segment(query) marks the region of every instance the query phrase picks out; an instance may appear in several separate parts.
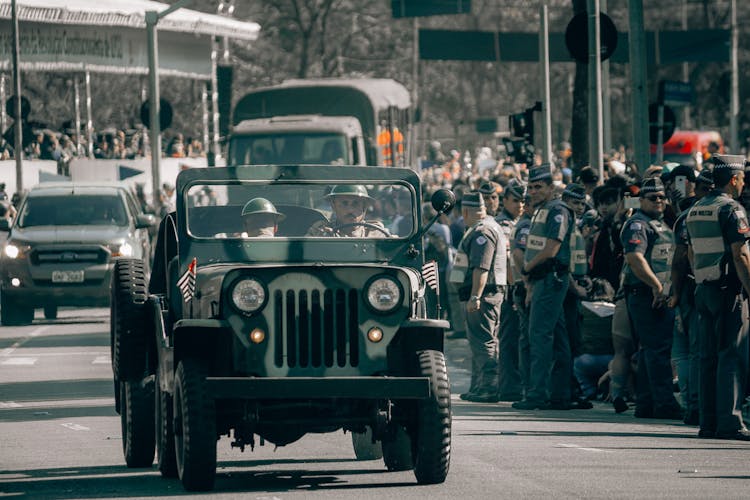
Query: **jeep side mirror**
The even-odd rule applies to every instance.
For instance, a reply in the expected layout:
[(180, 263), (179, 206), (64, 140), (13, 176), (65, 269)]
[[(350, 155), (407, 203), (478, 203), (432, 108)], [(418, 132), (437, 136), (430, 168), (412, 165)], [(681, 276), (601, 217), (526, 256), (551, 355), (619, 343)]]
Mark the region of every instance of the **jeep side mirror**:
[(432, 207), (440, 214), (448, 213), (455, 206), (456, 200), (454, 193), (448, 189), (442, 188), (432, 194), (431, 201)]

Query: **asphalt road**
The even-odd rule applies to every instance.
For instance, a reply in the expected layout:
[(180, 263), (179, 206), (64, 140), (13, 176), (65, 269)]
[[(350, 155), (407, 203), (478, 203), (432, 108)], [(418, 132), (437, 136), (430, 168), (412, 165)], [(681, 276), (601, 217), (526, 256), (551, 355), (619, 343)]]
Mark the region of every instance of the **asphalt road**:
[[(468, 384), (466, 341), (450, 340), (446, 348), (453, 386), (453, 442), (451, 471), (444, 485), (418, 486), (411, 472), (388, 473), (381, 461), (355, 461), (349, 436), (342, 433), (310, 435), (286, 447), (257, 446), (255, 451), (230, 449), (228, 438), (218, 442), (219, 469), (214, 493), (191, 496), (206, 498), (281, 499), (294, 498), (352, 499), (493, 498), (750, 498), (750, 443), (697, 439), (697, 430), (679, 422), (635, 419), (630, 412), (616, 416), (609, 405), (599, 404), (592, 410), (524, 412), (511, 409), (509, 403), (477, 404), (463, 403), (456, 397)], [(62, 309), (57, 321), (45, 321), (38, 315), (33, 326), (0, 328), (0, 496), (34, 498), (139, 498), (185, 496), (179, 481), (162, 479), (155, 469), (129, 469), (124, 465), (119, 418), (114, 411), (108, 341), (109, 318), (107, 309)]]

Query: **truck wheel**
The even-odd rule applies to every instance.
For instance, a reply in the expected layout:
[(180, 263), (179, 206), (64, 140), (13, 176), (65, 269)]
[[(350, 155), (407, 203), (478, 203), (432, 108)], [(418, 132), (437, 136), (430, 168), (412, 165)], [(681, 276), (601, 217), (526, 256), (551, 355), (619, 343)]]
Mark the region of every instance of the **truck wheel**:
[(372, 431), (370, 427), (363, 433), (351, 432), (353, 447), (355, 453), (356, 459), (361, 461), (372, 460), (377, 460), (383, 458), (383, 450), (380, 442), (373, 443), (372, 438)]
[(205, 491), (213, 488), (215, 480), (217, 462), (216, 443), (217, 439), (214, 401), (206, 391), (206, 369), (201, 363), (190, 359), (185, 359), (179, 362), (176, 374), (174, 400), (175, 445), (177, 469), (184, 488), (189, 491)]
[(157, 458), (158, 468), (163, 477), (177, 477), (177, 469), (175, 449), (174, 424), (173, 419), (173, 399), (170, 394), (161, 391), (159, 381), (158, 370), (154, 385), (155, 401), (155, 412), (156, 420), (155, 425)]
[(135, 259), (116, 259), (113, 270), (111, 292), (111, 321), (110, 325), (112, 365), (115, 377), (121, 381), (141, 379), (146, 368), (148, 335), (146, 307), (147, 294), (143, 262)]
[(149, 467), (153, 464), (155, 444), (154, 419), (154, 405), (153, 382), (145, 383), (141, 381), (135, 382), (124, 382), (120, 381), (120, 409), (123, 449), (127, 466), (132, 468)]
[(34, 313), (34, 308), (26, 306), (23, 306), (16, 301), (6, 297), (6, 294), (0, 294), (0, 323), (4, 326), (18, 326), (32, 324)]
[(430, 377), (431, 393), (429, 398), (418, 402), (416, 424), (412, 438), (416, 440), (414, 448), (414, 472), (419, 484), (435, 484), (444, 482), (449, 469), (451, 445), (451, 419), (450, 386), (443, 352), (427, 350), (418, 353), (419, 368), (422, 376)]
[(410, 437), (402, 426), (396, 425), (395, 436), (391, 439), (382, 441), (382, 447), (384, 463), (389, 471), (404, 471), (413, 469), (412, 450), (412, 443)]
[(44, 315), (45, 319), (49, 320), (53, 320), (57, 318), (58, 312), (58, 307), (54, 305), (46, 305), (43, 309), (44, 311)]

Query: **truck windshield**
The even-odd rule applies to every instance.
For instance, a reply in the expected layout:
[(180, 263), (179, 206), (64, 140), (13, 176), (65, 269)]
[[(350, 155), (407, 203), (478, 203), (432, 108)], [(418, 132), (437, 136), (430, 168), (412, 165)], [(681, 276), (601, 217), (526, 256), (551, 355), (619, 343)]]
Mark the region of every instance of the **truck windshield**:
[[(254, 182), (238, 184), (197, 184), (188, 188), (186, 201), (188, 230), (193, 238), (212, 238), (285, 237), (298, 238), (347, 237), (371, 239), (384, 238), (407, 238), (415, 233), (417, 228), (416, 195), (406, 184), (392, 183), (344, 184), (277, 182)], [(265, 228), (257, 234), (252, 233), (259, 225)]]
[(350, 164), (352, 159), (349, 153), (347, 139), (344, 135), (328, 133), (292, 132), (285, 132), (277, 134), (249, 135), (232, 137), (231, 142), (229, 163), (233, 165), (299, 164)]

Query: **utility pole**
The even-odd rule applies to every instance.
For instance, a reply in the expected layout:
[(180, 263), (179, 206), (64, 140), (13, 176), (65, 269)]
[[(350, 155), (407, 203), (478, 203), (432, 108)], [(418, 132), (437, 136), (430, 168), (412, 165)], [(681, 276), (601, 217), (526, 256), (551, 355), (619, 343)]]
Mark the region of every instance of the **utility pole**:
[[(612, 126), (611, 111), (610, 84), (610, 62), (608, 58), (607, 60), (601, 62), (601, 84), (602, 106), (602, 111), (603, 127), (602, 131), (603, 137), (603, 150), (605, 153), (613, 150), (611, 124)], [(608, 9), (607, 0), (600, 0), (600, 7), (602, 12), (606, 14)]]
[(544, 163), (551, 163), (552, 155), (550, 94), (549, 39), (548, 6), (545, 4), (540, 7), (539, 59), (541, 75), (540, 79), (541, 83), (542, 107), (541, 111), (542, 119), (542, 155)]
[(588, 43), (589, 63), (588, 67), (589, 83), (588, 93), (589, 99), (588, 114), (589, 136), (589, 165), (599, 172), (599, 178), (603, 179), (602, 149), (603, 151), (602, 125), (601, 63), (600, 18), (600, 0), (588, 0), (587, 4), (588, 22)]
[(643, 16), (643, 5), (642, 0), (628, 0), (629, 14), (629, 62), (631, 86), (632, 120), (631, 126), (632, 128), (633, 146), (636, 164), (642, 173), (650, 164), (648, 104), (648, 98), (646, 86), (646, 45)]
[(150, 134), (153, 206), (157, 211), (161, 207), (160, 192), (160, 161), (161, 149), (160, 110), (160, 100), (158, 66), (158, 43), (157, 24), (160, 19), (188, 4), (192, 0), (180, 0), (161, 12), (153, 11), (146, 11), (145, 16), (148, 44), (149, 72), (149, 113), (150, 125), (149, 130)]
[(20, 54), (19, 35), (19, 29), (16, 0), (12, 0), (12, 25), (13, 47), (13, 80), (15, 96), (15, 112), (14, 124), (15, 136), (14, 151), (16, 170), (16, 190), (19, 194), (23, 192), (23, 172), (22, 163), (23, 149), (22, 126), (21, 95), (21, 85), (19, 65)]
[(732, 154), (740, 154), (738, 128), (739, 102), (738, 61), (738, 40), (737, 17), (737, 4), (736, 0), (731, 0), (730, 14), (731, 18), (731, 88), (730, 111), (730, 145)]

